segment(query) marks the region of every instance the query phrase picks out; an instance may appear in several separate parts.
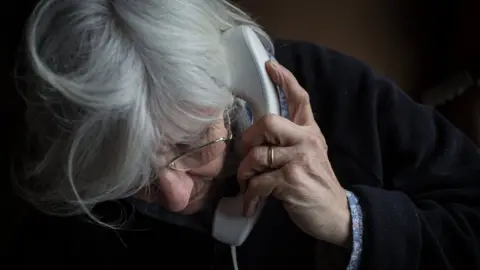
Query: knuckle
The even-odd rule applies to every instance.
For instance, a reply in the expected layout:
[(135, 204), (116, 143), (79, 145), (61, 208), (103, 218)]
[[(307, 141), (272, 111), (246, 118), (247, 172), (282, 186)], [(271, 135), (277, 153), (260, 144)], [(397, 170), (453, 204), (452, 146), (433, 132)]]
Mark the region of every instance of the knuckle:
[(252, 159), (256, 162), (262, 162), (264, 160), (265, 156), (265, 152), (262, 147), (257, 147), (253, 148), (251, 153)]
[[(306, 91), (302, 88), (301, 90), (303, 91), (299, 91), (298, 98), (299, 102), (301, 102), (301, 104), (306, 104), (310, 102), (310, 98), (308, 92)], [(298, 87), (301, 87), (299, 84)]]
[(284, 66), (283, 67), (283, 73), (288, 77), (293, 77), (295, 78), (293, 74), (289, 69)]
[(289, 78), (290, 84), (295, 87), (299, 87), (300, 85), (295, 75), (290, 71), (288, 71), (288, 73), (287, 73)]
[(296, 179), (301, 173), (301, 167), (296, 163), (290, 163), (283, 167), (283, 172), (287, 179), (291, 179), (289, 180)]
[(295, 76), (289, 69), (285, 68), (284, 69), (284, 74), (288, 84), (291, 86), (298, 84), (298, 82)]
[(322, 143), (322, 139), (317, 135), (310, 134), (306, 136), (304, 142), (311, 147), (317, 147), (321, 145)]
[(269, 128), (275, 125), (276, 119), (276, 115), (269, 113), (270, 114), (266, 114), (262, 119), (262, 121), (265, 127), (268, 128)]
[(309, 132), (309, 133), (305, 138), (304, 142), (312, 147), (319, 148), (325, 148), (327, 144), (325, 138), (321, 132)]

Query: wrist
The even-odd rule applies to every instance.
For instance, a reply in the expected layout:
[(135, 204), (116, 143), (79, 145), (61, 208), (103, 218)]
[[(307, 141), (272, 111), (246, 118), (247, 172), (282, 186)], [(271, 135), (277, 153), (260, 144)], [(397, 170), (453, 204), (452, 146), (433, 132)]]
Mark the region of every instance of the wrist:
[(342, 212), (340, 220), (339, 224), (338, 222), (339, 237), (337, 245), (344, 248), (351, 249), (353, 248), (352, 224), (352, 220), (350, 210), (347, 204), (347, 210)]

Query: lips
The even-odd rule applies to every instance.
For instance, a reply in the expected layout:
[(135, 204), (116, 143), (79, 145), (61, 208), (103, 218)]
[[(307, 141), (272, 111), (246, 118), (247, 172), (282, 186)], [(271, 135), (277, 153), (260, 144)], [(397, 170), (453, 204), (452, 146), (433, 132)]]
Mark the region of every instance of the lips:
[(194, 186), (188, 203), (184, 209), (179, 212), (185, 214), (192, 214), (202, 209), (213, 197), (212, 195), (215, 193), (215, 186), (211, 178), (205, 178), (203, 179), (197, 179), (193, 180), (194, 182)]

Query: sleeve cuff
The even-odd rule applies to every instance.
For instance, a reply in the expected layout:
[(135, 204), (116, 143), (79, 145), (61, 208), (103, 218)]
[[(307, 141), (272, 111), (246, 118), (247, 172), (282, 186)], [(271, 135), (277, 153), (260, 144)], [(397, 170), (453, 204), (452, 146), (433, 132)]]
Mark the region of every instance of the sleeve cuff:
[(363, 213), (357, 197), (351, 192), (347, 190), (347, 196), (351, 214), (352, 226), (352, 231), (353, 247), (352, 252), (350, 257), (350, 261), (347, 267), (347, 270), (354, 270), (358, 269), (359, 265), (360, 265), (361, 255), (363, 247)]

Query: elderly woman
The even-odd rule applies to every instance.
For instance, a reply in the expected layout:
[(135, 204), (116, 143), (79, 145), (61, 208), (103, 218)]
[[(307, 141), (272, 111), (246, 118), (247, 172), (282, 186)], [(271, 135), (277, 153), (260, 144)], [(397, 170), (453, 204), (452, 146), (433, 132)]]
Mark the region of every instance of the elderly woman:
[[(28, 105), (27, 116), (33, 150), (24, 156), (22, 173), (17, 180), (18, 191), (36, 208), (18, 231), (11, 255), (17, 268), (90, 268), (115, 269), (155, 267), (162, 269), (440, 269), (480, 269), (480, 156), (474, 144), (436, 113), (411, 101), (395, 84), (378, 75), (357, 60), (315, 45), (293, 42), (275, 42), (277, 61), (267, 62), (266, 68), (271, 78), (285, 93), (289, 117), (267, 115), (250, 126), (248, 104), (234, 96), (225, 85), (228, 69), (221, 39), (224, 31), (240, 25), (248, 25), (264, 38), (269, 38), (245, 13), (224, 0), (82, 0), (43, 0), (33, 12), (26, 33), (29, 74), (26, 91)], [(231, 254), (229, 246), (211, 238), (212, 213), (219, 198), (239, 193), (245, 192), (245, 216), (253, 213), (260, 198), (268, 198), (258, 221), (245, 243)]]

